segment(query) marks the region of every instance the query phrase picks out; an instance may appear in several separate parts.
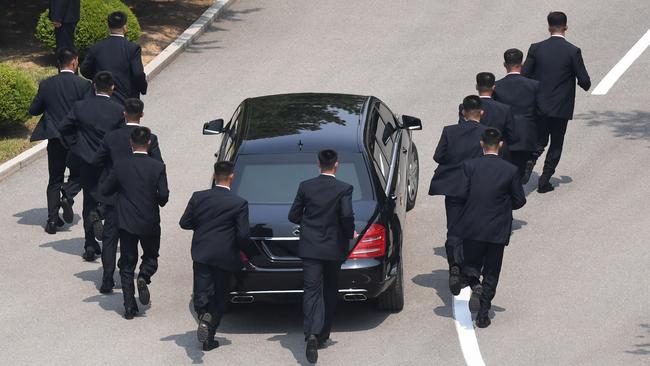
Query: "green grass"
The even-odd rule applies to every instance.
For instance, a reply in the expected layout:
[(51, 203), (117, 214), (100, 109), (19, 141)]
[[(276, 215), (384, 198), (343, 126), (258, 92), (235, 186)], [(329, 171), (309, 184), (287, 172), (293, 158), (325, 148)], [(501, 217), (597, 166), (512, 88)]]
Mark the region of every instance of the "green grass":
[[(7, 161), (36, 144), (29, 141), (31, 134), (37, 123), (40, 117), (33, 117), (23, 125), (15, 125), (5, 129), (0, 130), (0, 163)], [(42, 80), (56, 74), (58, 70), (54, 67), (44, 67), (29, 63), (21, 63), (13, 61), (7, 61), (10, 65), (24, 70), (31, 79), (37, 84)]]

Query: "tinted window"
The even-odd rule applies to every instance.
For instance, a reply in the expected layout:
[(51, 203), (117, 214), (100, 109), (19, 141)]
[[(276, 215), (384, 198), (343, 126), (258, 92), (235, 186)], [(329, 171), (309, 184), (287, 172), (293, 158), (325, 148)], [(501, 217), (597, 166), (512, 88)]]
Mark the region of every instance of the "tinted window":
[[(241, 155), (236, 160), (235, 180), (233, 184), (233, 191), (252, 204), (292, 204), (300, 182), (318, 176), (319, 172), (316, 163), (318, 156), (314, 153), (296, 154)], [(362, 154), (340, 154), (339, 159), (339, 168), (336, 178), (354, 186), (352, 200), (369, 200), (373, 197), (366, 167)]]

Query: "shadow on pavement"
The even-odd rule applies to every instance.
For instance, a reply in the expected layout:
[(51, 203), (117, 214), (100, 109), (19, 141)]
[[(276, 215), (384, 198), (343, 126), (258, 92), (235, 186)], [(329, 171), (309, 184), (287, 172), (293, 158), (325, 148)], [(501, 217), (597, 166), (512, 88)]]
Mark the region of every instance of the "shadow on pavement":
[[(22, 212), (16, 213), (12, 216), (19, 218), (17, 223), (22, 225), (39, 226), (44, 227), (48, 217), (47, 208), (34, 208)], [(58, 229), (59, 232), (65, 232), (69, 231), (70, 226), (76, 225), (81, 219), (79, 215), (75, 214), (73, 220), (72, 224), (64, 224), (66, 225)]]
[[(185, 349), (187, 356), (192, 360), (192, 364), (203, 364), (203, 357), (205, 353), (202, 349), (200, 344), (197, 339), (196, 330), (192, 330), (185, 333), (172, 335), (161, 338), (160, 341), (169, 342), (173, 342), (178, 346)], [(230, 340), (220, 337), (215, 337), (219, 344), (220, 347), (211, 352), (218, 352), (219, 348), (232, 344)]]
[(515, 231), (520, 229), (528, 224), (528, 222), (524, 220), (520, 220), (515, 218), (512, 222), (512, 231)]
[[(447, 269), (437, 269), (428, 274), (419, 274), (412, 278), (412, 282), (420, 286), (434, 289), (439, 297), (445, 305), (437, 307), (433, 310), (436, 315), (443, 317), (453, 317), (452, 304), (452, 295), (449, 289), (448, 281), (449, 275)], [(442, 250), (444, 253), (444, 246)]]
[(81, 256), (84, 252), (84, 248), (85, 238), (75, 238), (73, 239), (65, 239), (42, 244), (38, 247), (45, 248), (51, 248), (59, 252), (77, 256), (82, 260)]
[(574, 116), (574, 120), (584, 120), (587, 126), (594, 127), (604, 126), (613, 130), (615, 136), (633, 140), (650, 140), (650, 112), (635, 110), (627, 112), (608, 111), (602, 112), (591, 111)]
[(624, 351), (627, 353), (637, 355), (650, 355), (650, 324), (640, 324), (640, 327), (648, 334), (642, 335), (636, 337), (640, 339), (646, 338), (647, 341), (644, 343), (640, 343), (632, 345), (637, 348), (633, 350)]
[[(258, 8), (253, 8), (241, 10), (226, 9), (222, 11), (218, 19), (207, 27), (204, 34), (219, 32), (226, 32), (230, 30), (218, 26), (218, 24), (225, 22), (237, 22), (244, 21), (242, 16), (262, 10), (263, 8), (256, 7)], [(203, 40), (193, 42), (188, 46), (184, 52), (193, 53), (202, 53), (208, 50), (223, 48), (221, 46), (217, 46), (218, 40)]]

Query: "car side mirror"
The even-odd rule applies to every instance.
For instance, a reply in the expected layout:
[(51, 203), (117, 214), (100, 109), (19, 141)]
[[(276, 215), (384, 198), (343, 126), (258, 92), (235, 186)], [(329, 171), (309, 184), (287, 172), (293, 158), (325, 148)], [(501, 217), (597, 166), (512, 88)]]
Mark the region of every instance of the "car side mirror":
[(420, 119), (418, 118), (406, 115), (402, 115), (401, 120), (402, 118), (402, 125), (405, 129), (410, 130), (422, 130), (422, 123)]
[(217, 119), (204, 123), (203, 128), (203, 135), (212, 135), (221, 134), (223, 131), (224, 124), (224, 120), (222, 119)]

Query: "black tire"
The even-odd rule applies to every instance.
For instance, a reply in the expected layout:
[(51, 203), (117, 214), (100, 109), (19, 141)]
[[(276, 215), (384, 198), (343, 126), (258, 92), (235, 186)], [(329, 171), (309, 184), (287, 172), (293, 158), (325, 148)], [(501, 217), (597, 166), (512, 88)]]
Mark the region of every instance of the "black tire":
[(403, 309), (404, 305), (404, 297), (403, 274), (402, 263), (400, 263), (398, 269), (397, 276), (392, 286), (383, 293), (377, 298), (377, 306), (379, 310), (393, 312), (399, 312)]
[(412, 210), (415, 206), (418, 192), (419, 174), (419, 160), (418, 153), (416, 145), (412, 142), (411, 151), (409, 157), (409, 161), (407, 175), (407, 198), (406, 211)]

